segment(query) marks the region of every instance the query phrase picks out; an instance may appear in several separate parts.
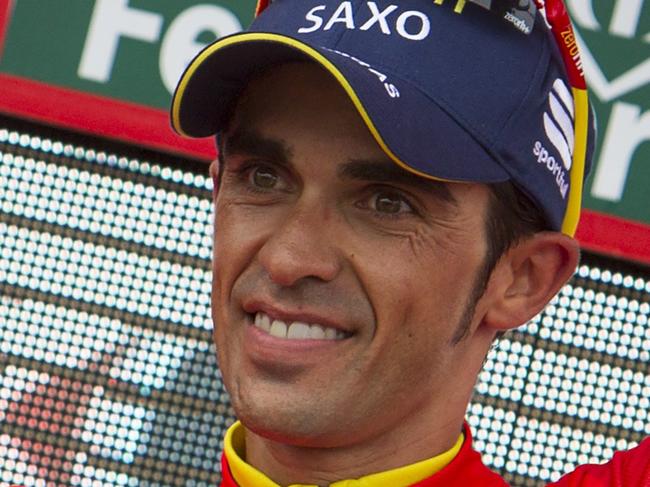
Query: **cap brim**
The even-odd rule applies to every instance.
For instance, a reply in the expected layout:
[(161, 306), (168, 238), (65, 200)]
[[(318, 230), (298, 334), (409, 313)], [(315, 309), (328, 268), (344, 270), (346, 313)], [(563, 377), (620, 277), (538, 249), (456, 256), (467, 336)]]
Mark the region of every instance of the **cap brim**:
[(404, 80), (385, 70), (380, 73), (399, 88), (399, 97), (392, 96), (378, 70), (369, 68), (361, 61), (333, 50), (311, 46), (290, 37), (274, 33), (246, 32), (224, 38), (207, 47), (190, 63), (180, 80), (173, 98), (171, 110), (172, 126), (179, 134), (192, 137), (207, 137), (223, 130), (233, 104), (250, 79), (271, 66), (288, 62), (309, 60), (319, 64), (336, 79), (347, 94), (378, 144), (393, 161), (405, 169), (424, 177), (449, 181), (496, 182), (508, 180), (510, 176), (479, 142), (458, 123), (436, 102)]

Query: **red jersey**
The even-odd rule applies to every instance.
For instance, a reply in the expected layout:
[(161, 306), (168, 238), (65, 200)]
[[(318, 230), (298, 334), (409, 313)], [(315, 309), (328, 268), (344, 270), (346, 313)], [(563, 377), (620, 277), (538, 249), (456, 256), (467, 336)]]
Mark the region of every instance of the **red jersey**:
[[(650, 487), (650, 438), (646, 438), (639, 446), (629, 451), (616, 453), (611, 461), (602, 465), (584, 465), (546, 487)], [(414, 487), (466, 487), (470, 486), (485, 487), (508, 487), (507, 483), (497, 474), (484, 465), (478, 452), (473, 449), (471, 435), (467, 423), (464, 428), (465, 440), (461, 449), (454, 460), (436, 474), (411, 486)], [(255, 487), (253, 486), (238, 486), (232, 477), (225, 453), (222, 457), (222, 482), (221, 487)]]

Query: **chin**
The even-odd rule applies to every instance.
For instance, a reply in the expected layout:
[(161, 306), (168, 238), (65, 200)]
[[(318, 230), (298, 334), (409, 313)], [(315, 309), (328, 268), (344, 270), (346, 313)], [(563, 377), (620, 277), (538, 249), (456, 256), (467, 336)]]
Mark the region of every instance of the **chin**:
[(322, 407), (323, 400), (311, 393), (309, 399), (301, 398), (286, 393), (275, 397), (242, 394), (241, 388), (237, 397), (232, 396), (232, 404), (238, 418), (244, 426), (255, 434), (269, 440), (289, 445), (304, 447), (330, 447), (339, 446), (349, 438), (350, 431), (346, 424), (344, 414), (331, 413), (323, 414), (322, 411), (327, 409)]

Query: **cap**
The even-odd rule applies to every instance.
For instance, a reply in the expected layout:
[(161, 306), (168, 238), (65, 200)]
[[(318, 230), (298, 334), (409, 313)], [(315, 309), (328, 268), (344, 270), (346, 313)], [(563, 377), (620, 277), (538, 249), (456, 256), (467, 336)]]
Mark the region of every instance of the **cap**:
[(550, 228), (573, 236), (579, 215), (582, 186), (593, 148), (594, 131), (584, 87), (570, 77), (576, 74), (566, 67), (563, 55), (579, 68), (575, 39), (557, 31), (557, 43), (546, 18), (533, 0), (497, 1), (499, 11), (492, 7), (492, 0), (411, 0), (407, 1), (275, 0), (266, 8), (267, 1), (260, 1), (260, 13), (247, 31), (217, 40), (197, 55), (181, 77), (173, 99), (171, 113), (173, 128), (180, 134), (195, 137), (211, 136), (224, 128), (231, 107), (252, 76), (278, 64), (302, 59), (318, 63), (342, 85), (378, 144), (396, 164), (423, 177), (448, 181), (490, 183), (512, 181), (543, 210)]

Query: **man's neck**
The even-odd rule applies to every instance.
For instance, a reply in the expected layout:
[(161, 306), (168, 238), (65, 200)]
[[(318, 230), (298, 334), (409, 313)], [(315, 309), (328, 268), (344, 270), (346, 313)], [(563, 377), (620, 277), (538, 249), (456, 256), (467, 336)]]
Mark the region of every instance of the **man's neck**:
[(246, 461), (281, 486), (296, 484), (315, 485), (325, 487), (339, 480), (359, 478), (374, 473), (390, 470), (434, 457), (451, 449), (458, 440), (462, 427), (462, 418), (441, 427), (436, 431), (423, 431), (415, 435), (409, 434), (401, 428), (393, 429), (377, 438), (362, 443), (328, 448), (319, 448), (296, 446), (271, 440), (246, 429)]

